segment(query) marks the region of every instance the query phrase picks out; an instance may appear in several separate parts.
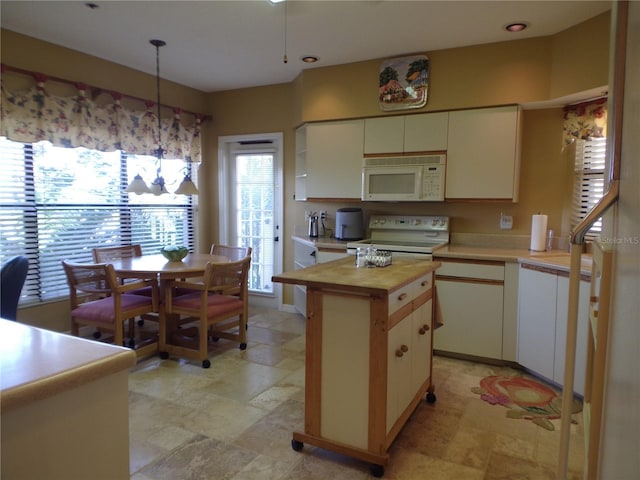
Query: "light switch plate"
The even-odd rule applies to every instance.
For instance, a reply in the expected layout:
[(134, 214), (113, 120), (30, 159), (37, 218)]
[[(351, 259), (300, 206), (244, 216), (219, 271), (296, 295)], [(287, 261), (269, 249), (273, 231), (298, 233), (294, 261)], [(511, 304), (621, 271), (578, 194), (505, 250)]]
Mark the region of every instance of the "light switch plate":
[(512, 229), (513, 225), (513, 217), (510, 215), (505, 215), (501, 214), (500, 221), (500, 228), (504, 230), (508, 230)]

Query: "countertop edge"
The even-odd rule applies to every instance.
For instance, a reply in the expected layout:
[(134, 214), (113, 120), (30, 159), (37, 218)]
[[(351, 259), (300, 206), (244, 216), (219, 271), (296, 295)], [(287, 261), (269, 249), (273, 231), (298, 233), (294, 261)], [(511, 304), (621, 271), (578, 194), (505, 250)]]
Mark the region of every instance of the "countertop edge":
[(292, 240), (300, 242), (308, 246), (316, 248), (322, 248), (340, 250), (347, 250), (347, 245), (348, 241), (338, 239), (330, 237), (311, 237), (293, 234), (291, 237)]
[[(535, 265), (562, 272), (569, 272), (569, 266), (570, 254), (561, 250), (555, 250), (539, 252), (535, 252), (525, 249), (514, 249), (479, 247), (474, 247), (458, 245), (448, 245), (433, 252), (434, 260), (441, 259), (462, 259), (477, 260), (500, 261)], [(583, 254), (583, 262), (581, 266), (581, 275), (591, 275), (591, 270), (590, 266), (591, 258), (591, 254)]]
[(70, 369), (24, 384), (3, 390), (0, 394), (0, 407), (3, 414), (19, 407), (23, 407), (31, 403), (42, 400), (110, 375), (128, 369), (136, 364), (137, 359), (134, 350), (124, 350), (114, 354), (75, 368)]

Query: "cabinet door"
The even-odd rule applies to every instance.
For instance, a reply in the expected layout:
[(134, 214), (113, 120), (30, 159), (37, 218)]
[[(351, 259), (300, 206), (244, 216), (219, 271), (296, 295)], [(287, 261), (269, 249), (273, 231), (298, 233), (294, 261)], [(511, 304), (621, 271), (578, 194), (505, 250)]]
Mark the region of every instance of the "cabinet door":
[[(297, 270), (302, 269), (315, 264), (317, 258), (315, 247), (294, 239), (294, 269)], [(302, 315), (306, 317), (306, 287), (299, 285), (294, 285), (294, 305), (296, 310)]]
[(449, 113), (448, 142), (446, 172), (446, 187), (445, 196), (449, 199), (510, 199), (517, 201), (519, 169), (519, 143), (518, 139), (519, 117), (519, 108), (514, 106), (508, 107), (455, 111)]
[[(343, 258), (349, 256), (346, 252), (346, 248), (344, 249), (317, 249), (316, 254), (318, 264), (319, 263), (323, 263)], [(355, 263), (355, 257), (354, 260)]]
[(306, 198), (361, 198), (362, 180), (361, 182), (364, 133), (364, 120), (360, 120), (331, 122), (306, 125), (306, 168), (307, 172), (306, 185)]
[(398, 153), (403, 152), (404, 144), (404, 116), (390, 116), (386, 117), (368, 118), (365, 121), (364, 154), (387, 153)]
[(434, 349), (444, 351), (497, 359), (502, 357), (503, 286), (473, 281), (465, 281), (445, 280), (436, 278), (436, 284), (438, 295), (438, 299), (442, 313), (444, 325), (435, 332), (434, 341)]
[(447, 150), (448, 122), (449, 112), (440, 112), (438, 113), (422, 114), (405, 116), (404, 131), (404, 152), (441, 151)]
[(554, 371), (556, 308), (557, 275), (521, 267), (519, 279), (518, 347), (518, 361), (521, 365), (538, 373), (549, 379), (553, 379)]
[(395, 422), (411, 400), (412, 396), (411, 373), (411, 362), (412, 348), (411, 341), (412, 315), (408, 315), (407, 317), (397, 324), (389, 331), (388, 337), (387, 394), (387, 404), (386, 427), (388, 433)]
[(432, 300), (430, 299), (415, 310), (412, 316), (412, 326), (411, 333), (412, 337), (411, 354), (411, 388), (414, 395), (427, 379), (431, 373), (432, 347), (432, 343), (431, 339), (433, 330), (432, 321)]
[[(574, 383), (574, 392), (584, 396), (588, 334), (590, 283), (585, 281), (580, 281), (579, 292), (578, 323), (577, 332)], [(569, 277), (559, 276), (557, 288), (555, 344), (554, 381), (562, 385), (564, 381), (564, 371), (566, 347), (566, 339), (569, 289)]]

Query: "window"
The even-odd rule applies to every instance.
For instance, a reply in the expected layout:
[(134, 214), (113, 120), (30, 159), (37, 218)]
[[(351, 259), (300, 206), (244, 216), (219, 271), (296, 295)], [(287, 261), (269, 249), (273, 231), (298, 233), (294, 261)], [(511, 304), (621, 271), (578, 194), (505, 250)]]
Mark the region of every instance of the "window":
[[(74, 149), (55, 147), (48, 142), (33, 144), (23, 144), (0, 137), (0, 150), (3, 171), (0, 177), (0, 260), (4, 262), (15, 255), (26, 255), (30, 263), (29, 275), (22, 291), (22, 304), (53, 300), (68, 295), (68, 289), (61, 263), (62, 258), (85, 263), (92, 261), (91, 248), (98, 246), (140, 243), (144, 253), (156, 253), (162, 246), (179, 244), (194, 249), (194, 205), (191, 197), (179, 195), (133, 195), (124, 192), (129, 179), (139, 172), (151, 174), (146, 177), (154, 178), (156, 167), (155, 157), (126, 155), (123, 151), (103, 152), (81, 148)], [(181, 179), (190, 165), (180, 160), (163, 160), (162, 171), (165, 178)]]
[[(604, 194), (605, 179), (606, 139), (601, 137), (590, 140), (576, 140), (575, 167), (575, 172), (573, 194), (572, 227), (576, 226), (598, 202)], [(601, 234), (602, 222), (600, 218), (593, 225), (585, 237), (588, 239), (593, 239)]]

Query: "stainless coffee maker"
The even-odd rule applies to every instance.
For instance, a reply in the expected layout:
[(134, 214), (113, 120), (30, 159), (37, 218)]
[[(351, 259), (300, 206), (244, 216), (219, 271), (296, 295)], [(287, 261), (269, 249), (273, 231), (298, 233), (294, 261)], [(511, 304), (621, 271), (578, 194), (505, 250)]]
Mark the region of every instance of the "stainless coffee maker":
[(316, 212), (309, 214), (308, 221), (308, 236), (310, 237), (314, 237), (314, 238), (319, 236), (319, 218)]

